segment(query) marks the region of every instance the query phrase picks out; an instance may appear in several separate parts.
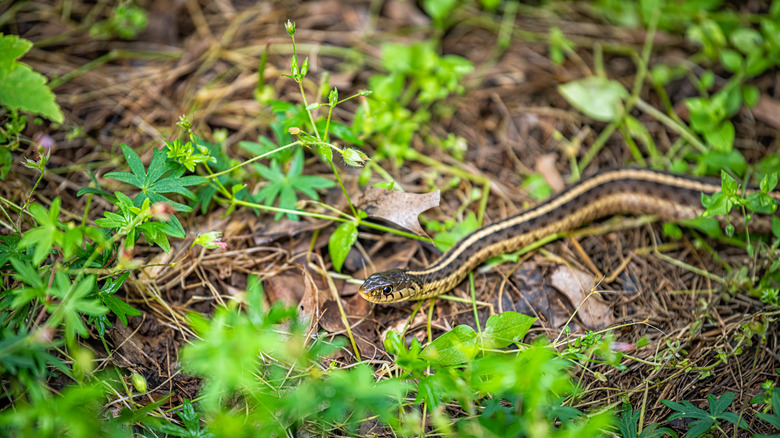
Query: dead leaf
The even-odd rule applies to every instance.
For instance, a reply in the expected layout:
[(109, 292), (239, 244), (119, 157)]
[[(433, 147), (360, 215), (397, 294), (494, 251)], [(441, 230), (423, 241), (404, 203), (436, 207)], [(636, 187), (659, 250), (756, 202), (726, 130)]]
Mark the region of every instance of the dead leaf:
[(281, 272), (276, 275), (264, 279), (264, 284), (269, 304), (280, 300), (287, 306), (292, 306), (298, 304), (304, 296), (306, 292), (306, 285), (301, 272), (297, 270), (290, 269)]
[[(338, 307), (331, 297), (322, 305), (323, 312), (320, 320), (320, 324), (323, 329), (331, 333), (339, 332), (345, 329)], [(372, 304), (356, 295), (342, 300), (342, 305), (346, 314), (350, 324), (355, 324), (365, 317), (370, 311)]]
[(612, 314), (611, 307), (599, 295), (590, 293), (595, 284), (595, 278), (590, 274), (576, 270), (562, 264), (551, 274), (550, 279), (551, 285), (564, 294), (575, 308), (579, 306), (577, 315), (587, 329), (596, 329), (604, 327), (612, 323)]
[(396, 0), (390, 0), (384, 4), (384, 11), (387, 16), (395, 22), (403, 23), (409, 26), (425, 26), (430, 24), (430, 18), (423, 13), (417, 6), (415, 2), (402, 1)]
[(440, 204), (440, 190), (422, 194), (408, 193), (372, 187), (365, 192), (358, 206), (371, 217), (380, 218), (391, 222), (422, 236), (428, 237), (422, 228), (418, 220), (419, 214)]
[(565, 187), (564, 181), (556, 166), (559, 158), (554, 154), (545, 154), (536, 159), (535, 170), (541, 174), (547, 184), (556, 192), (562, 191)]
[(326, 291), (318, 288), (310, 273), (306, 270), (301, 268), (304, 284), (304, 293), (299, 303), (298, 308), (300, 317), (305, 320), (308, 321), (309, 325), (307, 332), (311, 332), (312, 324), (315, 324), (320, 315), (320, 303), (326, 299)]
[(767, 124), (776, 129), (780, 129), (780, 102), (766, 95), (762, 95), (756, 105), (752, 110), (755, 118)]
[(168, 265), (173, 259), (174, 252), (173, 251), (169, 253), (161, 252), (154, 256), (148, 263), (148, 264), (140, 269), (142, 274), (140, 278), (147, 280), (153, 280), (159, 278), (162, 272), (170, 268)]
[[(363, 360), (368, 360), (377, 358), (383, 353), (377, 347), (378, 341), (373, 330), (369, 331), (363, 323), (371, 308), (371, 304), (357, 295), (341, 300), (341, 301), (357, 347)], [(319, 321), (321, 327), (330, 333), (340, 333), (345, 331), (345, 327), (337, 303), (332, 299), (328, 299), (322, 306), (322, 315)]]
[[(542, 268), (535, 263), (525, 262), (511, 273), (511, 283), (516, 287), (516, 291), (509, 285), (505, 285), (503, 291), (497, 290), (492, 292), (493, 302), (497, 309), (504, 311), (510, 310), (539, 318), (554, 327), (553, 311), (550, 301), (550, 292), (545, 285)], [(501, 286), (500, 282), (494, 283), (497, 289)]]

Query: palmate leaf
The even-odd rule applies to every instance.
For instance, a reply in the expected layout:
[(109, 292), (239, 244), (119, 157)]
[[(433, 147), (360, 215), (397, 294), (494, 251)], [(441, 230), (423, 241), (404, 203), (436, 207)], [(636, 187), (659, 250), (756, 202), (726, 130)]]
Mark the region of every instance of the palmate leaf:
[(82, 314), (97, 316), (106, 314), (108, 309), (97, 300), (89, 298), (90, 292), (95, 288), (96, 277), (92, 275), (86, 276), (74, 284), (68, 276), (61, 271), (56, 271), (54, 281), (49, 291), (50, 295), (59, 299), (59, 301), (52, 301), (44, 304), (51, 315), (49, 322), (54, 325), (64, 321), (65, 327), (65, 337), (68, 342), (75, 340), (76, 336), (88, 337), (88, 330), (81, 318)]
[[(115, 314), (124, 325), (127, 325), (127, 316), (140, 316), (141, 312), (131, 306), (122, 300), (113, 296), (129, 276), (129, 272), (126, 272), (115, 279), (111, 278), (107, 278), (103, 286), (95, 295), (111, 312)], [(88, 322), (94, 323), (100, 336), (103, 337), (106, 329), (113, 326), (108, 319), (106, 314), (91, 315)]]
[(26, 232), (22, 237), (18, 245), (24, 248), (35, 246), (33, 257), (34, 264), (41, 264), (49, 254), (54, 244), (61, 244), (63, 235), (58, 218), (61, 202), (60, 198), (55, 198), (52, 202), (49, 210), (39, 204), (35, 203), (31, 204), (29, 208), (30, 213), (36, 221), (39, 226)]
[[(335, 186), (335, 182), (319, 176), (302, 175), (304, 164), (304, 156), (301, 150), (297, 149), (286, 174), (276, 161), (272, 161), (269, 167), (259, 164), (253, 164), (256, 171), (270, 183), (256, 193), (255, 198), (258, 202), (271, 207), (278, 197), (279, 201), (279, 208), (295, 210), (298, 199), (297, 192), (302, 193), (315, 200), (319, 199), (316, 190), (328, 188)], [(287, 213), (289, 220), (298, 221), (297, 215)], [(278, 220), (283, 214), (278, 211), (274, 219)]]
[(657, 423), (653, 423), (645, 427), (640, 434), (638, 431), (638, 424), (641, 414), (641, 410), (634, 411), (630, 405), (624, 403), (622, 415), (617, 418), (616, 425), (622, 438), (660, 438), (667, 434), (676, 437), (678, 436), (673, 430), (665, 427), (659, 428)]
[(172, 206), (176, 211), (191, 212), (193, 208), (167, 198), (164, 194), (173, 193), (179, 194), (189, 199), (196, 199), (194, 193), (185, 187), (209, 182), (206, 178), (196, 175), (182, 176), (185, 169), (167, 161), (165, 154), (155, 149), (153, 153), (153, 157), (148, 169), (145, 169), (137, 153), (131, 148), (122, 143), (122, 150), (131, 172), (109, 172), (105, 176), (137, 187), (142, 191), (134, 198), (133, 202), (136, 207), (141, 206), (145, 200), (149, 199), (151, 203), (164, 202)]
[(685, 436), (688, 437), (697, 437), (704, 433), (716, 424), (718, 420), (725, 420), (743, 429), (748, 429), (746, 421), (735, 414), (730, 412), (726, 412), (726, 410), (734, 400), (735, 396), (734, 392), (726, 392), (719, 398), (711, 394), (707, 396), (709, 412), (697, 407), (689, 401), (685, 400), (679, 403), (668, 400), (662, 400), (661, 403), (676, 412), (667, 419), (672, 420), (680, 418), (689, 418), (697, 420), (691, 423), (688, 431)]
[(5, 236), (0, 236), (0, 269), (12, 258), (15, 258), (21, 260), (29, 260), (30, 258), (25, 252), (20, 249), (18, 244), (21, 238), (20, 234), (17, 233)]

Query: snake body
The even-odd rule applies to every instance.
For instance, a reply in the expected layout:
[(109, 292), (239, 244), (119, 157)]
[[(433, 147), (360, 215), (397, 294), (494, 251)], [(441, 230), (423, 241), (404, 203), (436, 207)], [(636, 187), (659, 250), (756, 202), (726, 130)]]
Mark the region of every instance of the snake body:
[[(534, 208), (482, 228), (463, 238), (428, 268), (417, 270), (393, 270), (375, 273), (368, 278), (359, 289), (359, 294), (369, 302), (386, 303), (415, 299), (424, 299), (444, 293), (454, 288), (473, 270), (489, 258), (517, 250), (553, 234), (572, 230), (594, 220), (616, 214), (651, 214), (668, 221), (676, 221), (700, 217), (704, 210), (701, 203), (701, 193), (710, 195), (721, 190), (720, 182), (703, 180), (690, 177), (643, 169), (621, 169), (601, 173), (584, 180)], [(767, 233), (771, 230), (771, 217), (757, 215), (750, 223), (751, 231)], [(774, 199), (780, 201), (780, 192), (769, 192)], [(757, 191), (753, 188), (746, 190), (747, 194)]]

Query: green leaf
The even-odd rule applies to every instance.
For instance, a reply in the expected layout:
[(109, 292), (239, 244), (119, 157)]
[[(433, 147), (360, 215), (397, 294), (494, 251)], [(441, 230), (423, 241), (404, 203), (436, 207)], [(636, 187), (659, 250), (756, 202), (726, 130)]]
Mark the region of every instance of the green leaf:
[(764, 42), (763, 38), (759, 32), (753, 29), (746, 27), (739, 27), (729, 32), (728, 38), (732, 46), (734, 47), (744, 54), (748, 54), (761, 51), (762, 47), (761, 47)]
[(668, 418), (668, 421), (680, 418), (691, 418), (697, 420), (690, 423), (686, 436), (697, 437), (701, 435), (712, 427), (715, 423), (715, 419), (710, 416), (707, 412), (695, 406), (690, 401), (685, 401), (681, 404), (667, 400), (663, 400), (660, 402), (672, 410), (677, 411)]
[(13, 159), (12, 155), (10, 151), (7, 147), (0, 147), (0, 180), (4, 180), (8, 174), (11, 168)]
[(477, 333), (470, 327), (466, 325), (460, 325), (436, 339), (421, 352), (419, 356), (441, 366), (449, 366), (464, 363), (474, 358), (478, 351), (478, 347), (477, 343), (478, 337)]
[(686, 436), (697, 437), (704, 433), (717, 424), (719, 424), (717, 420), (725, 420), (743, 429), (748, 429), (746, 421), (735, 414), (726, 411), (735, 398), (734, 392), (726, 392), (719, 399), (714, 395), (711, 394), (707, 396), (709, 412), (697, 407), (687, 400), (681, 403), (677, 403), (669, 400), (662, 400), (661, 403), (676, 412), (668, 418), (669, 421), (680, 418), (688, 418), (698, 420), (690, 423)]
[(715, 126), (722, 118), (717, 114), (717, 110), (714, 106), (708, 99), (700, 97), (695, 98), (688, 98), (684, 100), (690, 114), (691, 127), (698, 132), (705, 132)]
[(634, 411), (630, 405), (624, 403), (622, 415), (617, 420), (617, 425), (621, 438), (660, 438), (668, 434), (676, 438), (677, 434), (672, 430), (666, 427), (658, 428), (658, 424), (653, 423), (645, 427), (640, 435), (637, 426), (641, 415), (641, 411)]
[(742, 98), (746, 106), (750, 108), (754, 108), (757, 104), (760, 98), (760, 91), (756, 86), (752, 85), (742, 85)]
[(566, 38), (564, 34), (560, 28), (556, 26), (552, 26), (549, 31), (548, 37), (549, 47), (549, 54), (551, 61), (557, 65), (562, 65), (566, 58), (566, 53), (572, 53), (576, 47), (572, 41)]
[(31, 49), (32, 43), (15, 35), (0, 35), (0, 103), (11, 110), (20, 110), (43, 116), (57, 123), (63, 123), (64, 117), (56, 101), (54, 95), (46, 85), (46, 77), (32, 70), (28, 65), (16, 61)]
[(721, 192), (717, 192), (711, 196), (702, 193), (702, 204), (706, 207), (705, 216), (720, 215), (727, 215), (733, 207), (733, 203), (728, 195)]
[(200, 414), (197, 414), (190, 400), (185, 398), (183, 401), (182, 409), (177, 414), (186, 428), (187, 436), (194, 437), (201, 437), (205, 438), (215, 436), (206, 430), (201, 430), (200, 423)]
[(736, 50), (726, 49), (720, 52), (720, 61), (729, 72), (734, 73), (738, 72), (742, 68), (743, 60), (742, 56)]
[(730, 121), (726, 120), (713, 129), (707, 130), (703, 133), (706, 140), (709, 145), (712, 146), (713, 150), (720, 153), (729, 153), (733, 149), (735, 134), (735, 130), (734, 126)]
[(554, 192), (552, 188), (547, 183), (543, 176), (539, 173), (534, 173), (527, 176), (523, 182), (522, 185), (523, 190), (531, 196), (535, 201), (541, 201), (550, 197)]
[(107, 314), (108, 309), (97, 300), (87, 297), (95, 286), (96, 277), (92, 275), (83, 277), (78, 283), (72, 284), (68, 275), (58, 270), (55, 274), (55, 280), (48, 293), (61, 300), (57, 302), (50, 302), (45, 304), (51, 315), (49, 323), (54, 324), (64, 321), (66, 339), (70, 342), (75, 340), (76, 335), (87, 337), (88, 331), (82, 320), (81, 314), (96, 316)]
[(662, 228), (663, 234), (673, 239), (678, 240), (682, 237), (682, 230), (677, 224), (673, 223), (664, 223)]
[(177, 217), (173, 216), (166, 222), (149, 222), (152, 217), (149, 208), (149, 201), (145, 200), (141, 208), (135, 207), (132, 200), (121, 192), (116, 192), (116, 204), (120, 209), (119, 213), (105, 212), (104, 218), (100, 218), (95, 221), (98, 226), (110, 229), (116, 229), (118, 233), (127, 234), (127, 241), (131, 244), (135, 244), (137, 232), (142, 231), (147, 241), (152, 244), (158, 244), (165, 252), (170, 252), (170, 244), (167, 237), (182, 238), (186, 235)]
[(775, 65), (774, 61), (764, 53), (759, 51), (748, 54), (747, 56), (744, 75), (750, 78), (761, 75), (767, 70), (771, 68)]
[[(335, 182), (319, 176), (301, 175), (304, 164), (303, 150), (297, 149), (293, 157), (289, 169), (286, 173), (282, 172), (281, 167), (276, 161), (272, 161), (268, 167), (260, 164), (253, 164), (256, 171), (270, 183), (257, 192), (254, 197), (257, 202), (272, 207), (278, 197), (279, 202), (278, 206), (283, 209), (296, 210), (298, 201), (297, 192), (300, 192), (315, 200), (320, 198), (315, 190), (329, 188), (335, 186)], [(297, 221), (299, 216), (288, 213), (287, 216), (290, 220)], [(274, 219), (278, 220), (283, 214), (278, 211)]]
[(760, 188), (761, 192), (766, 194), (772, 191), (777, 187), (778, 183), (778, 174), (775, 172), (771, 172), (773, 173), (766, 174), (762, 179), (760, 183)]
[(737, 149), (733, 149), (728, 153), (712, 152), (708, 152), (697, 156), (696, 159), (700, 166), (703, 166), (702, 172), (708, 174), (719, 172), (724, 169), (730, 170), (737, 175), (743, 175), (747, 168), (747, 164), (743, 155)]
[(717, 417), (721, 414), (726, 411), (726, 410), (735, 398), (735, 394), (732, 392), (725, 392), (719, 399), (711, 394), (707, 396), (709, 410), (712, 415)]
[(459, 222), (452, 227), (450, 231), (436, 233), (434, 237), (434, 243), (436, 247), (443, 251), (447, 250), (458, 241), (465, 236), (479, 228), (479, 224), (475, 214), (471, 211), (469, 211), (463, 221)]
[(334, 268), (337, 272), (340, 272), (347, 255), (357, 239), (357, 228), (355, 224), (351, 222), (347, 222), (340, 225), (330, 237), (328, 245), (329, 252)]
[(750, 193), (745, 199), (745, 206), (750, 211), (761, 214), (773, 214), (777, 209), (777, 201), (771, 196), (765, 193)]
[(646, 126), (638, 120), (630, 115), (626, 115), (624, 122), (630, 136), (636, 139), (645, 146), (645, 148), (651, 156), (655, 156), (658, 154), (656, 146), (652, 136)]
[(493, 349), (504, 348), (515, 342), (519, 342), (525, 336), (532, 325), (536, 320), (536, 318), (515, 312), (511, 311), (507, 311), (500, 314), (490, 316), (487, 321), (484, 330), (481, 334), (482, 348), (487, 349)]
[(159, 222), (147, 222), (138, 226), (137, 229), (143, 231), (145, 239), (150, 243), (157, 245), (167, 253), (170, 253), (171, 247), (167, 237), (164, 231), (166, 228), (166, 224)]
[(135, 207), (140, 207), (147, 198), (152, 204), (158, 202), (165, 202), (171, 205), (176, 211), (191, 212), (192, 208), (183, 204), (176, 202), (162, 194), (176, 193), (190, 199), (196, 199), (195, 195), (185, 187), (199, 184), (208, 183), (208, 179), (195, 175), (182, 177), (185, 168), (176, 169), (174, 165), (167, 162), (164, 153), (156, 149), (153, 152), (153, 157), (148, 169), (145, 170), (140, 158), (134, 150), (122, 143), (122, 150), (131, 172), (109, 172), (104, 176), (135, 186), (142, 191), (133, 199)]
[(33, 257), (34, 264), (41, 264), (51, 251), (54, 243), (61, 243), (63, 234), (59, 227), (58, 217), (61, 201), (59, 197), (54, 199), (48, 212), (41, 204), (34, 203), (29, 206), (30, 213), (38, 224), (38, 227), (32, 229), (26, 232), (22, 237), (19, 245), (24, 248), (35, 246)]
[(422, 5), (425, 12), (429, 14), (438, 28), (443, 28), (444, 19), (450, 17), (455, 9), (459, 4), (459, 0), (423, 0)]
[(335, 122), (331, 122), (330, 127), (330, 131), (332, 135), (344, 141), (354, 145), (363, 146), (365, 142), (356, 134), (348, 126), (341, 123)]
[[(765, 413), (757, 413), (756, 416), (763, 421), (768, 423), (775, 427), (778, 430), (780, 430), (780, 388), (773, 388), (772, 391), (771, 397), (773, 414)], [(760, 438), (769, 437), (768, 435), (759, 435)]]
[(717, 219), (710, 217), (700, 217), (697, 218), (680, 221), (680, 224), (690, 228), (696, 229), (703, 232), (709, 237), (715, 239), (723, 238), (723, 232)]
[(733, 177), (724, 170), (721, 170), (721, 178), (722, 192), (727, 195), (732, 196), (737, 195), (738, 185), (735, 178)]
[(12, 258), (19, 260), (28, 260), (29, 258), (24, 252), (20, 251), (19, 243), (21, 236), (17, 233), (7, 235), (5, 236), (0, 236), (0, 269)]
[(619, 82), (596, 76), (592, 76), (560, 85), (558, 89), (561, 94), (567, 101), (571, 105), (586, 115), (598, 121), (607, 122), (613, 121), (623, 110), (623, 100), (629, 97), (628, 92)]
[(17, 260), (16, 258), (11, 258), (10, 262), (16, 272), (12, 274), (14, 279), (24, 282), (28, 287), (13, 289), (14, 299), (11, 305), (16, 308), (26, 304), (35, 299), (43, 300), (46, 296), (47, 290), (47, 285), (43, 280), (35, 268), (26, 261)]
[(417, 393), (414, 402), (419, 404), (425, 402), (429, 409), (434, 410), (440, 405), (450, 398), (449, 395), (453, 392), (453, 388), (457, 388), (458, 382), (454, 381), (451, 375), (444, 370), (440, 370), (434, 374), (421, 378), (417, 388)]
[(142, 313), (120, 299), (115, 297), (114, 295), (129, 276), (129, 272), (126, 272), (115, 279), (110, 278), (106, 279), (105, 283), (98, 293), (98, 297), (120, 320), (125, 325), (127, 325), (127, 316), (141, 316)]
[(670, 67), (670, 66), (661, 64), (661, 65), (654, 66), (650, 72), (650, 77), (654, 84), (659, 85), (665, 85), (672, 81), (680, 78), (686, 75), (687, 71), (681, 67)]
[(399, 334), (392, 330), (387, 333), (385, 338), (384, 345), (385, 350), (390, 354), (395, 356), (399, 356), (401, 352), (405, 351), (405, 345), (403, 340)]
[(710, 19), (705, 19), (699, 24), (688, 27), (686, 31), (686, 38), (701, 45), (703, 50), (702, 51), (707, 57), (714, 59), (719, 51), (726, 45), (726, 38), (719, 24)]
[(32, 42), (18, 37), (14, 35), (8, 35), (0, 37), (0, 67), (4, 67), (11, 64), (30, 50), (33, 46)]

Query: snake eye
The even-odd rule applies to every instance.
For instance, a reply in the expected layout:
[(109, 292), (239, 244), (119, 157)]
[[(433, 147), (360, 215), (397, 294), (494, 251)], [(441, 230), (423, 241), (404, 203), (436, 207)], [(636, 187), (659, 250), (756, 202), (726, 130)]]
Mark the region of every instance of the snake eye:
[(391, 294), (392, 290), (393, 289), (389, 286), (385, 286), (382, 290), (384, 294), (388, 295)]

